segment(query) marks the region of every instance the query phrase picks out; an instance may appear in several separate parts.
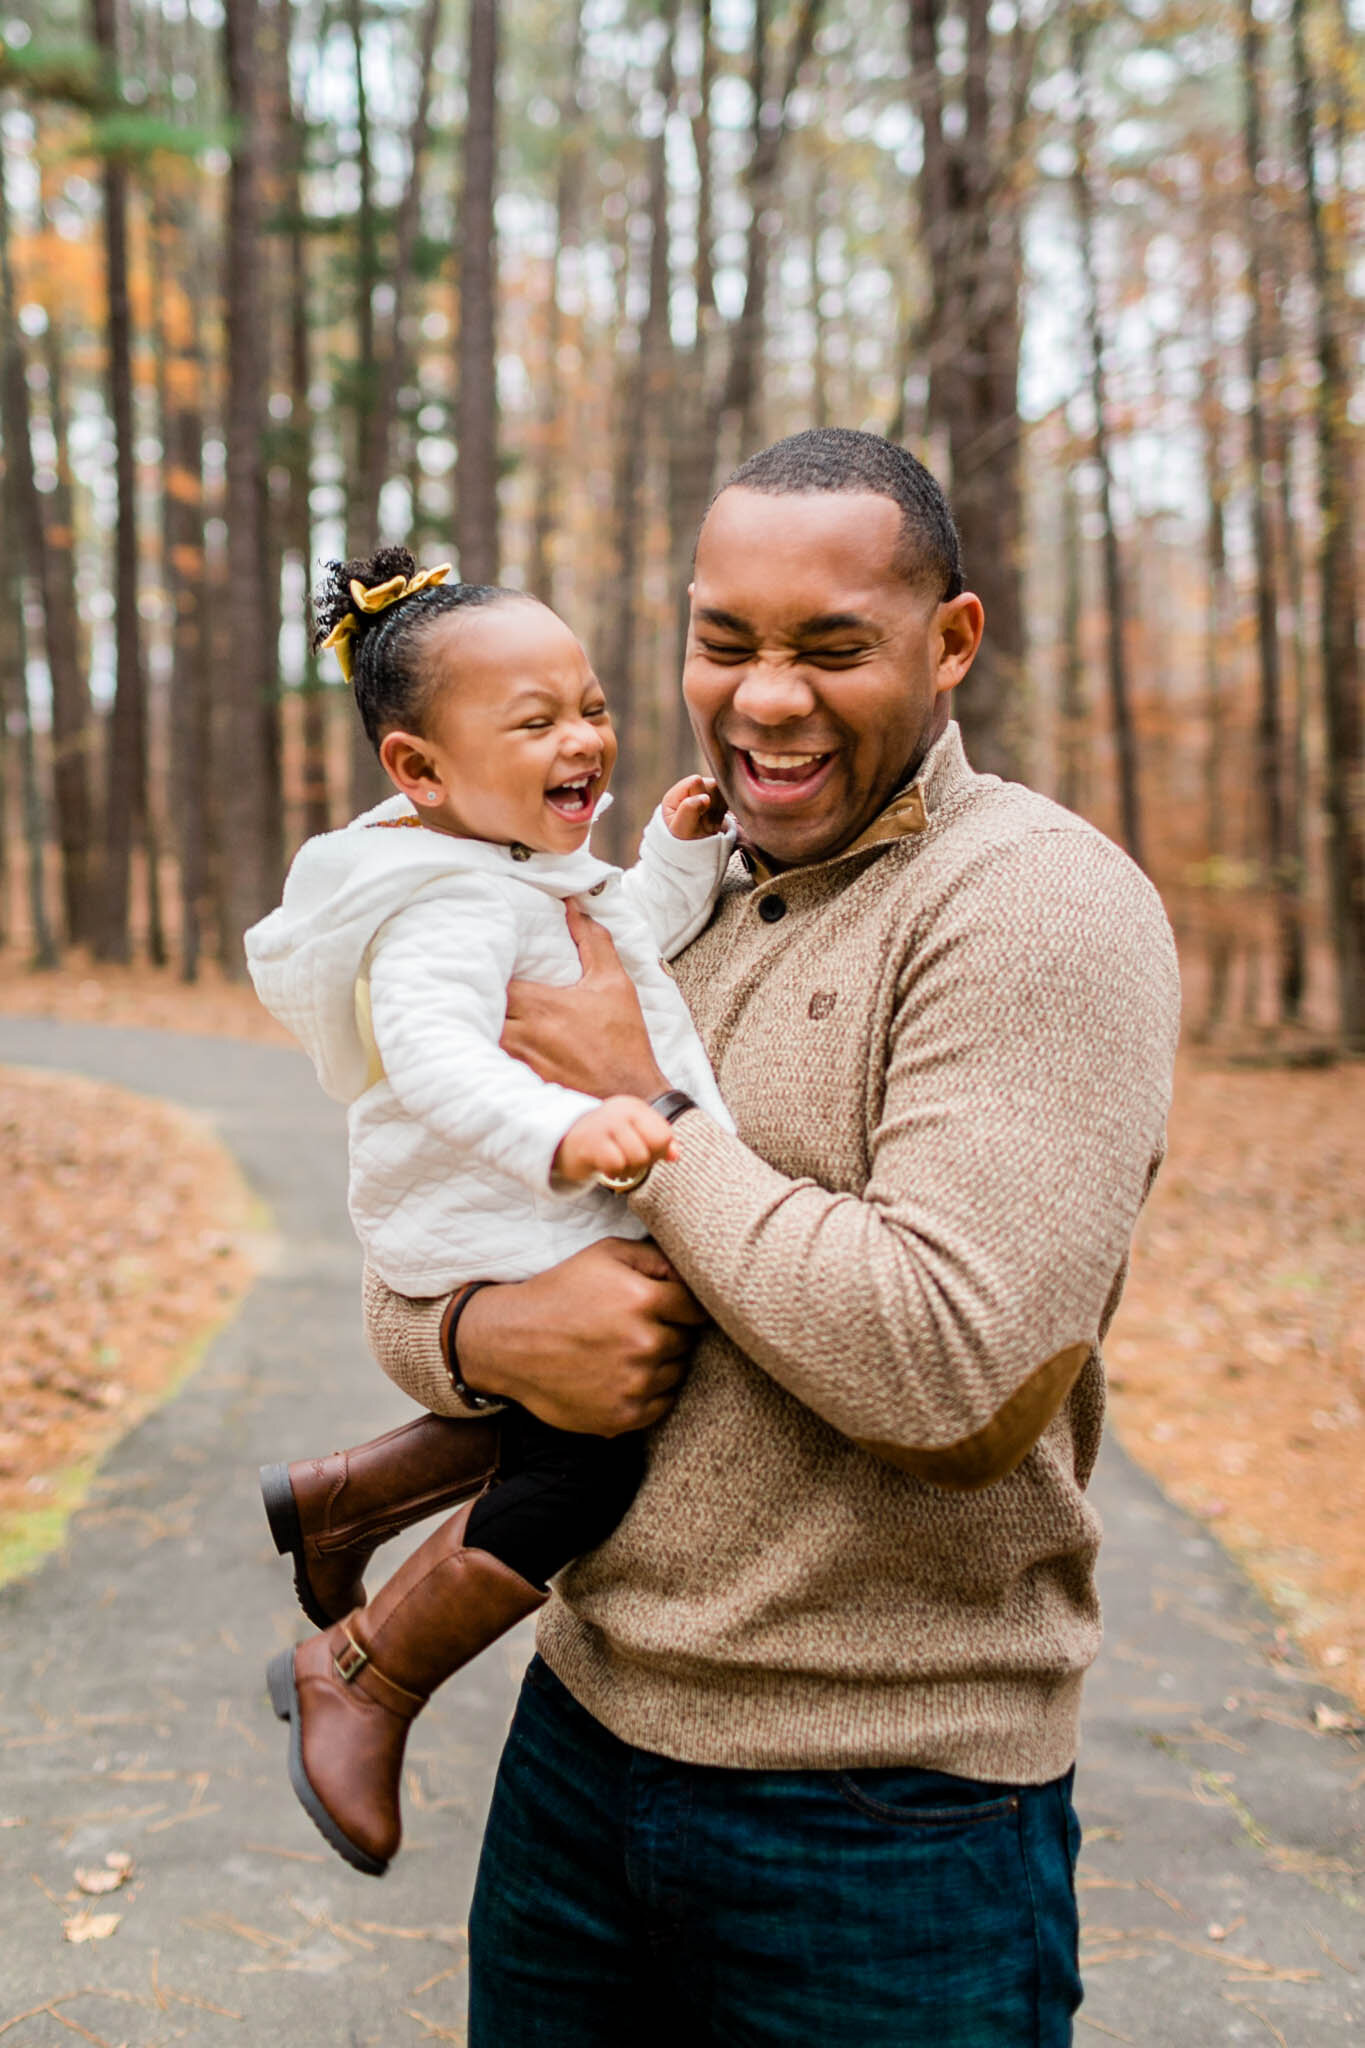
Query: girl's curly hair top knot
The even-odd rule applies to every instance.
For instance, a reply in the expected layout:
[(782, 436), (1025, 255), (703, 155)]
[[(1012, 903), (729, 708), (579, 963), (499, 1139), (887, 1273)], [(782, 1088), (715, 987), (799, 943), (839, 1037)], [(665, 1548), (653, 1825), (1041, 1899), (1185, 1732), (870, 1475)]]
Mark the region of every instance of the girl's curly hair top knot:
[(397, 728), (420, 729), (427, 691), (421, 642), (439, 616), (506, 598), (522, 598), (524, 593), (500, 587), (448, 582), (449, 564), (420, 572), (411, 551), (401, 546), (383, 546), (368, 557), (324, 563), (324, 579), (315, 595), (313, 647), (333, 647), (350, 682), (367, 736), (377, 749), (386, 731)]

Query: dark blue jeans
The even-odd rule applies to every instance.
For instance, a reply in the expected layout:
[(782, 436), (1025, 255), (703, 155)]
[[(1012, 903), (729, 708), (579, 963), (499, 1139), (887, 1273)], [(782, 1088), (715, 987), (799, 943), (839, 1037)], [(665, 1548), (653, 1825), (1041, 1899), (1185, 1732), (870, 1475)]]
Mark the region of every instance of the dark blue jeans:
[(920, 1770), (752, 1771), (683, 1765), (621, 1743), (584, 1712), (538, 1658), (528, 1672), (495, 1787), (471, 1915), (470, 2048), (808, 2048), (845, 2041), (858, 2048), (1065, 2048), (1080, 1995), (1073, 1871), (1079, 1835), (1067, 1778), (1037, 1788), (987, 1784)]

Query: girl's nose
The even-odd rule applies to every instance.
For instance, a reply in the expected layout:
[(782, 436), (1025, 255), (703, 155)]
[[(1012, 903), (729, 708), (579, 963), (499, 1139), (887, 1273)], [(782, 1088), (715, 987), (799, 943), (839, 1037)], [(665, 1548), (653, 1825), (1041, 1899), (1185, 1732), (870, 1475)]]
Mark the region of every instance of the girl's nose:
[(586, 720), (573, 722), (565, 731), (563, 737), (563, 747), (566, 752), (593, 761), (600, 759), (604, 750), (603, 736), (600, 730)]

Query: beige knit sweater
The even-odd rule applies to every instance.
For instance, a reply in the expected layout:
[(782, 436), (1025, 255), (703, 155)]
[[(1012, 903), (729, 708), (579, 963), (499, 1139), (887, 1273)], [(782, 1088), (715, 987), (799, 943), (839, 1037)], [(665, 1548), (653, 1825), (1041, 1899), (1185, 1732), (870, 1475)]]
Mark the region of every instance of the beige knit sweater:
[[(643, 1489), (614, 1536), (564, 1574), (540, 1624), (540, 1651), (581, 1703), (623, 1740), (681, 1759), (737, 1767), (917, 1765), (993, 1781), (1042, 1782), (1074, 1758), (1081, 1677), (1098, 1649), (1097, 1518), (1086, 1497), (1104, 1410), (1098, 1342), (1118, 1302), (1133, 1225), (1161, 1156), (1180, 1003), (1173, 944), (1157, 895), (1128, 858), (1087, 824), (1025, 788), (973, 773), (950, 726), (915, 780), (860, 842), (833, 860), (772, 876), (735, 862), (713, 922), (675, 967), (738, 1126), (731, 1137), (698, 1111), (679, 1120), (680, 1154), (633, 1199), (648, 1227), (715, 1319), (673, 1411), (652, 1433)], [(429, 1406), (456, 1410), (438, 1346), (441, 1303), (407, 1303), (369, 1280), (370, 1338), (390, 1374)]]

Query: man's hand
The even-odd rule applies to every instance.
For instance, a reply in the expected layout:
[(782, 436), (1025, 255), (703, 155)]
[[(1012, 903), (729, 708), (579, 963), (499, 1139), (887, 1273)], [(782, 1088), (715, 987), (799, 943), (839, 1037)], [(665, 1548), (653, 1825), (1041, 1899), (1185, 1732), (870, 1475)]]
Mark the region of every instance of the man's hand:
[(709, 1320), (656, 1246), (648, 1243), (605, 1238), (528, 1281), (481, 1288), (460, 1317), (457, 1340), (461, 1376), (472, 1392), (515, 1400), (550, 1425), (573, 1432), (612, 1436), (650, 1426), (668, 1412), (683, 1378), (698, 1329)]
[(515, 978), (508, 984), (506, 1019), (500, 1042), (504, 1051), (528, 1064), (544, 1080), (600, 1097), (629, 1094), (648, 1102), (672, 1086), (656, 1063), (634, 986), (621, 965), (609, 932), (570, 901), (564, 907), (583, 970), (581, 981), (566, 987)]

